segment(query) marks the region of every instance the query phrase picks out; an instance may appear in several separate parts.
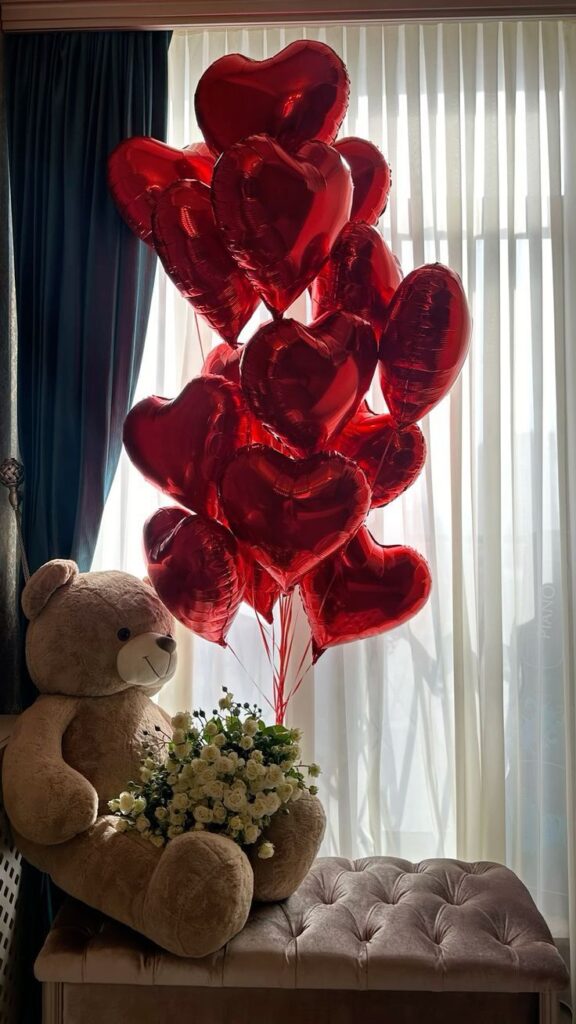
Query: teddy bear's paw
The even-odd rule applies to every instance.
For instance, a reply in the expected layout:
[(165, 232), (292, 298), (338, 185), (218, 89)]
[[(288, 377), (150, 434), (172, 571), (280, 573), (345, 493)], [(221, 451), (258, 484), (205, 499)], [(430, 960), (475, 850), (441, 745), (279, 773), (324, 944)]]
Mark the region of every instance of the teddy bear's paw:
[(258, 859), (256, 848), (249, 853), (254, 875), (254, 899), (267, 902), (285, 899), (293, 893), (304, 879), (316, 857), (324, 835), (326, 821), (322, 803), (316, 798), (304, 792), (299, 800), (288, 805), (288, 813), (280, 811), (275, 814), (263, 838), (273, 843), (275, 850), (274, 856), (268, 859)]
[(233, 840), (206, 832), (188, 832), (172, 840), (163, 852), (149, 884), (143, 908), (142, 930), (152, 939), (164, 948), (180, 956), (201, 957), (216, 951), (242, 929), (248, 916), (253, 894), (253, 872), (247, 857)]

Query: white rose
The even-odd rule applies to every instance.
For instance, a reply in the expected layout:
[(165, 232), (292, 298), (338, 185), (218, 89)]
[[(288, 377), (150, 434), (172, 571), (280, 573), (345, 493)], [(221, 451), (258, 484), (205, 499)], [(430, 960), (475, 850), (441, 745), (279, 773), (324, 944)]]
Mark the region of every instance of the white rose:
[(155, 817), (158, 821), (165, 821), (168, 817), (168, 811), (165, 807), (161, 806), (156, 809), (154, 813)]
[(209, 737), (213, 737), (217, 734), (219, 730), (217, 724), (213, 721), (209, 721), (204, 728), (204, 732), (205, 736)]
[(134, 798), (132, 794), (126, 791), (121, 793), (118, 799), (119, 808), (123, 813), (127, 813), (131, 811), (134, 805)]
[(238, 816), (233, 816), (229, 821), (229, 827), (234, 831), (238, 831), (242, 829), (243, 823), (242, 819)]
[(250, 750), (253, 746), (254, 741), (251, 736), (247, 735), (243, 735), (239, 742), (240, 747), (244, 750)]
[(216, 745), (220, 749), (225, 746), (226, 742), (226, 737), (223, 733), (219, 733), (213, 737), (213, 741), (214, 745)]
[(146, 807), (146, 800), (142, 797), (138, 797), (134, 802), (133, 809), (133, 813), (138, 815), (142, 813)]
[(189, 799), (186, 793), (182, 792), (178, 792), (172, 799), (172, 809), (183, 811), (189, 808)]
[(197, 780), (199, 784), (206, 784), (217, 779), (218, 772), (214, 765), (208, 765), (200, 761), (201, 767), (197, 774)]
[(295, 728), (290, 731), (290, 738), (296, 743), (300, 742), (302, 738), (303, 734), (301, 729)]
[(120, 809), (120, 804), (119, 799), (113, 799), (108, 801), (108, 806), (109, 810), (113, 813)]
[(268, 841), (265, 841), (259, 846), (258, 851), (258, 857), (261, 859), (267, 859), (271, 858), (274, 854), (274, 847), (272, 843)]
[(129, 823), (126, 819), (122, 818), (118, 818), (115, 822), (115, 827), (118, 832), (126, 832), (129, 828)]
[(167, 782), (171, 785), (173, 785), (177, 783), (179, 778), (177, 774), (172, 773), (167, 776)]
[(247, 844), (254, 843), (257, 839), (260, 833), (260, 829), (254, 824), (249, 824), (244, 829), (244, 839)]
[(291, 801), (294, 802), (301, 798), (302, 792), (298, 785), (297, 785), (293, 787), (293, 791), (291, 795)]
[(171, 724), (173, 729), (182, 730), (186, 732), (189, 730), (192, 722), (192, 718), (189, 712), (180, 712), (171, 718)]
[(256, 798), (254, 802), (251, 806), (251, 811), (253, 816), (257, 818), (262, 817), (268, 813), (267, 811), (266, 798), (260, 793)]
[(202, 760), (210, 762), (214, 762), (220, 758), (220, 752), (217, 746), (213, 744), (207, 744), (201, 751), (200, 756)]
[(192, 744), (189, 740), (184, 742), (176, 745), (174, 749), (176, 754), (181, 758), (187, 757), (192, 749)]
[(250, 782), (250, 791), (253, 795), (261, 792), (265, 789), (266, 785), (264, 779), (258, 778)]
[(183, 833), (183, 829), (182, 826), (175, 825), (171, 825), (168, 829), (167, 834), (169, 839), (172, 839), (179, 835)]
[(150, 822), (148, 818), (144, 815), (140, 814), (135, 820), (135, 826), (138, 831), (142, 833), (146, 831), (150, 828)]
[(239, 788), (235, 788), (230, 790), (227, 794), (225, 794), (223, 802), (226, 807), (231, 810), (236, 811), (243, 809), (246, 803), (246, 796), (244, 791)]
[(246, 766), (246, 777), (252, 781), (258, 778), (260, 774), (259, 766), (255, 761), (249, 760)]
[(284, 774), (279, 765), (274, 764), (269, 766), (266, 774), (267, 780), (272, 786), (276, 787), (284, 781)]
[(213, 781), (204, 786), (205, 795), (213, 799), (221, 799), (224, 794), (224, 784), (220, 781)]
[(229, 709), (231, 707), (233, 700), (233, 694), (227, 693), (224, 697), (219, 699), (218, 704), (220, 709), (225, 710)]
[(177, 728), (173, 730), (172, 740), (175, 745), (183, 744), (186, 740), (186, 735), (185, 731), (181, 728)]
[(259, 750), (253, 750), (250, 755), (250, 760), (257, 763), (262, 764), (263, 760), (263, 753)]
[(279, 785), (276, 789), (277, 795), (284, 804), (289, 801), (292, 795), (293, 787), (288, 781)]
[(157, 847), (163, 847), (165, 842), (164, 837), (156, 834), (152, 834), (149, 838), (152, 843)]
[(205, 829), (205, 825), (201, 822), (195, 822), (193, 829), (195, 831), (202, 831)]
[(184, 816), (183, 812), (177, 809), (171, 808), (169, 813), (169, 817), (170, 823), (175, 825), (179, 825), (183, 824)]
[(255, 735), (258, 730), (258, 721), (253, 718), (248, 718), (245, 722), (243, 726), (243, 731), (247, 736), (252, 737)]
[(220, 757), (219, 761), (217, 762), (217, 766), (218, 774), (224, 775), (231, 774), (235, 770), (234, 765), (233, 759), (229, 755), (225, 755)]
[(226, 809), (222, 803), (219, 802), (214, 805), (212, 813), (213, 813), (213, 820), (215, 823), (222, 824), (226, 821), (227, 815)]
[(313, 778), (317, 778), (321, 774), (321, 770), (318, 764), (312, 763), (308, 768), (309, 775)]
[(271, 815), (275, 813), (281, 805), (281, 801), (275, 792), (271, 792), (265, 797), (266, 805), (266, 814)]
[(142, 782), (147, 782), (152, 778), (152, 773), (150, 769), (142, 766), (139, 771), (140, 778)]
[(195, 821), (203, 823), (210, 823), (213, 819), (213, 814), (211, 809), (204, 806), (200, 805), (194, 808), (193, 814)]

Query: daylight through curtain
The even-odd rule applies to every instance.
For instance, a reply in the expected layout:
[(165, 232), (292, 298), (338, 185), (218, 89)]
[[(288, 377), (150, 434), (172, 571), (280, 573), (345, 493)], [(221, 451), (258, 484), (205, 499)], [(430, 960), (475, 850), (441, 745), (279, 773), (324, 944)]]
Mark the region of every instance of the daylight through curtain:
[[(429, 558), (435, 583), (431, 601), (413, 621), (379, 638), (326, 652), (292, 704), (291, 718), (305, 729), (307, 749), (323, 767), (320, 788), (329, 823), (323, 852), (357, 856), (385, 853), (417, 860), (435, 855), (504, 860), (524, 879), (557, 936), (568, 933), (568, 856), (574, 822), (567, 822), (566, 766), (574, 758), (571, 693), (575, 676), (568, 604), (567, 475), (574, 460), (567, 442), (565, 409), (574, 360), (565, 365), (566, 325), (573, 323), (574, 277), (568, 269), (573, 231), (575, 144), (568, 122), (576, 46), (574, 23), (534, 22), (303, 26), (177, 31), (171, 44), (169, 139), (178, 146), (200, 138), (192, 105), (196, 82), (209, 63), (231, 50), (262, 59), (303, 35), (330, 43), (347, 62), (352, 84), (349, 112), (342, 133), (365, 136), (381, 147), (393, 170), (392, 199), (380, 227), (406, 272), (420, 263), (440, 260), (461, 273), (475, 319), (471, 355), (453, 393), (422, 423), (430, 453), (423, 475), (401, 500), (371, 516), (371, 527), (380, 541), (412, 544)], [(179, 675), (161, 698), (169, 709), (213, 701), (220, 682), (251, 699), (270, 684), (253, 617), (241, 612), (229, 638), (237, 657), (189, 636), (181, 637), (182, 661)], [(139, 392), (174, 395), (198, 368), (211, 338), (163, 274), (158, 276)], [(143, 570), (139, 538), (144, 515), (162, 502), (123, 458), (101, 533), (97, 563)], [(384, 406), (375, 391), (372, 405)]]

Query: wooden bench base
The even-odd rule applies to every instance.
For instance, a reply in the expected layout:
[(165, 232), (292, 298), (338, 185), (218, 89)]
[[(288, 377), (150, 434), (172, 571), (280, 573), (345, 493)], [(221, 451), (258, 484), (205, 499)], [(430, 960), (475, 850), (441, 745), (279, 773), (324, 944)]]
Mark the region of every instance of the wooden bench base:
[(557, 1001), (553, 994), (517, 993), (359, 992), (355, 991), (230, 989), (226, 990), (192, 989), (187, 987), (50, 983), (43, 985), (43, 1024), (172, 1024), (180, 1019), (192, 1024), (254, 1024), (255, 1020), (279, 1024), (417, 1024), (557, 1024), (555, 1008)]

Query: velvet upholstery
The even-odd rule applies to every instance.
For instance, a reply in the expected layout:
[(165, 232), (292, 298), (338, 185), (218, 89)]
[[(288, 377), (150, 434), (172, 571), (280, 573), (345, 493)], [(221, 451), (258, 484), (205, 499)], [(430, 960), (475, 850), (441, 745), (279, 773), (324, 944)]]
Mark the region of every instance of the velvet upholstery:
[(485, 992), (539, 992), (564, 988), (567, 978), (566, 969), (545, 922), (524, 885), (507, 867), (489, 862), (468, 863), (451, 860), (430, 860), (415, 864), (394, 858), (377, 857), (354, 861), (337, 858), (319, 858), (294, 895), (283, 903), (255, 905), (243, 930), (222, 949), (199, 960), (186, 960), (157, 949), (147, 940), (71, 901), (57, 920), (36, 963), (36, 976), (43, 981), (211, 989), (355, 990)]
[(553, 1020), (554, 991), (566, 985), (566, 969), (546, 926), (525, 888), (512, 872), (498, 864), (435, 860), (414, 864), (392, 858), (371, 858), (359, 861), (330, 858), (318, 860), (296, 893), (283, 904), (255, 905), (244, 929), (222, 949), (200, 960), (185, 960), (160, 951), (148, 941), (73, 900), (63, 907), (36, 963), (36, 976), (45, 983), (47, 1024), (99, 1024), (104, 1020), (120, 1024), (167, 1024), (177, 1019), (195, 1024), (252, 1024), (256, 1020), (309, 1024), (543, 1024)]

